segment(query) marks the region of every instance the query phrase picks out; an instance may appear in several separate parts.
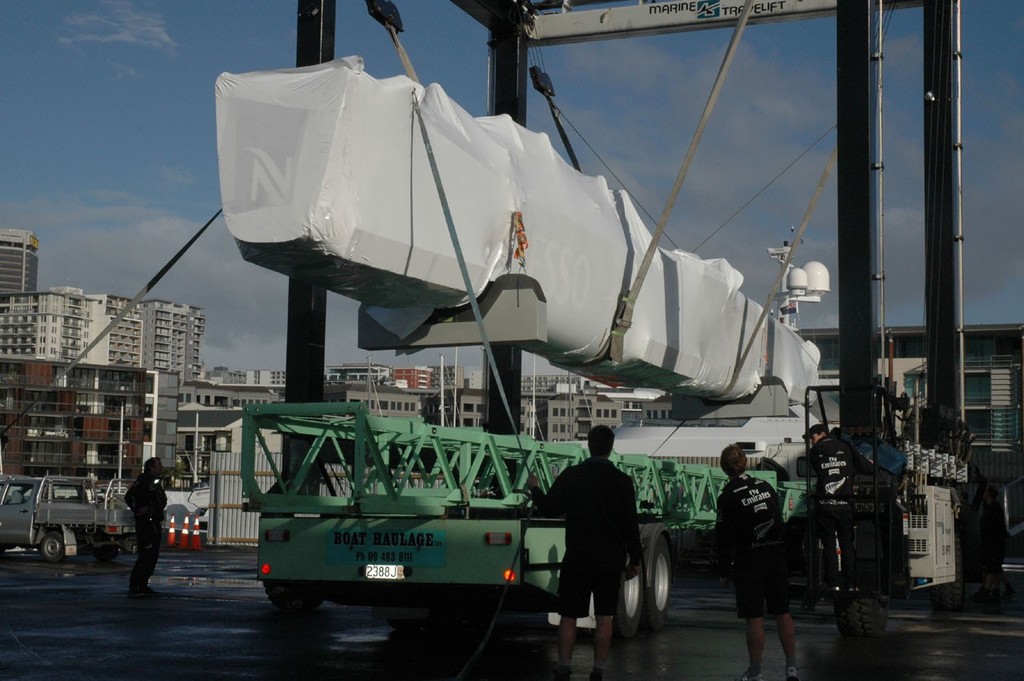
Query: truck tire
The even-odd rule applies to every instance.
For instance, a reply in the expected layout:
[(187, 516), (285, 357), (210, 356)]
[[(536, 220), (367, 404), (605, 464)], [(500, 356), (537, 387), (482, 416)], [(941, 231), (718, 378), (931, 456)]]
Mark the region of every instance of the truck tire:
[(94, 557), (99, 561), (104, 562), (111, 562), (119, 555), (120, 551), (119, 547), (115, 545), (107, 545), (94, 548), (93, 553)]
[(318, 598), (307, 592), (284, 586), (267, 586), (265, 590), (271, 603), (283, 611), (308, 611), (316, 608), (323, 603), (323, 598)]
[(961, 537), (958, 531), (954, 541), (954, 562), (956, 575), (954, 581), (934, 587), (930, 591), (931, 606), (934, 611), (959, 612), (963, 610), (965, 602), (965, 591), (963, 558), (961, 546)]
[(853, 637), (876, 637), (884, 632), (888, 615), (888, 607), (879, 598), (845, 598), (838, 595), (834, 601), (835, 618), (838, 629), (842, 635)]
[(46, 561), (52, 563), (57, 563), (62, 561), (65, 556), (65, 549), (62, 532), (50, 530), (44, 535), (39, 544), (38, 549)]
[(642, 607), (642, 586), (643, 580), (640, 576), (630, 580), (622, 580), (620, 586), (618, 607), (613, 622), (613, 631), (615, 636), (622, 638), (632, 638), (636, 633), (640, 624)]
[(663, 628), (668, 614), (671, 585), (672, 569), (668, 545), (664, 537), (658, 537), (649, 558), (646, 573), (648, 577), (643, 583), (643, 599), (640, 626), (646, 629), (657, 631)]

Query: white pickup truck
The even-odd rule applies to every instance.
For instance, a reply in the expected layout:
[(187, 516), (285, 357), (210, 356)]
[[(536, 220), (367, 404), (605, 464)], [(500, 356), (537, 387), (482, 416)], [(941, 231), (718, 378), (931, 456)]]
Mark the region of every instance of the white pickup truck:
[(67, 556), (90, 552), (100, 561), (111, 561), (121, 552), (135, 553), (136, 549), (134, 514), (124, 505), (123, 496), (127, 483), (123, 481), (112, 481), (99, 486), (90, 478), (49, 476), (41, 477), (17, 476), (0, 476), (0, 553), (15, 547), (36, 548), (48, 562), (60, 562)]

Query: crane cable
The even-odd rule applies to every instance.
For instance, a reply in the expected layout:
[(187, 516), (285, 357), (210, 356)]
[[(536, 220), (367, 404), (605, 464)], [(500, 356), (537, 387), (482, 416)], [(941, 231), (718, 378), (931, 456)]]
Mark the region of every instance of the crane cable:
[(793, 246), (789, 249), (760, 313), (757, 322), (751, 332), (748, 342), (736, 364), (730, 381), (725, 392), (731, 391), (737, 381), (742, 368), (765, 321), (772, 302), (787, 272), (798, 246), (801, 242), (804, 234), (837, 159), (838, 146), (834, 146), (800, 224), (793, 241)]
[[(761, 328), (765, 321), (768, 311), (785, 275), (805, 232), (837, 159), (838, 146), (834, 146), (794, 238), (793, 243), (768, 294), (767, 299), (751, 332), (748, 341), (741, 354), (735, 366), (729, 383), (724, 392), (729, 392), (734, 387)], [(654, 456), (669, 441), (682, 426), (685, 421), (681, 420), (650, 455)]]
[[(492, 375), (497, 382), (498, 390), (506, 414), (513, 430), (519, 451), (525, 452), (521, 439), (518, 425), (512, 415), (506, 392), (498, 370), (481, 312), (455, 226), (436, 160), (416, 94), (415, 88), (412, 95), (412, 110), (417, 121), (436, 189), (468, 298)], [(477, 649), (454, 679), (459, 680), (465, 679), (480, 658), (492, 633), (498, 616), (502, 610), (511, 582), (506, 579), (500, 594), (496, 609), (488, 627)], [(530, 504), (528, 508), (523, 531), (520, 536), (518, 549), (513, 555), (513, 561), (510, 569), (514, 570), (521, 554), (527, 528), (532, 517), (534, 505)]]
[[(497, 383), (498, 391), (519, 450), (525, 454), (518, 425), (513, 417), (505, 388), (500, 376), (468, 269), (455, 226), (436, 160), (415, 88), (412, 92), (412, 111), (418, 125), (437, 193), (468, 298), (479, 333), (491, 373)], [(502, 611), (511, 582), (506, 579), (500, 593), (494, 613), (476, 649), (452, 681), (463, 681), (479, 661), (491, 637), (499, 615)], [(394, 19), (380, 22), (387, 28), (409, 78), (419, 84), (414, 68), (398, 37)], [(514, 553), (510, 570), (514, 571), (523, 551), (526, 529), (530, 524), (535, 506), (531, 502), (528, 506), (517, 549)], [(520, 475), (526, 472), (525, 464)]]
[(699, 144), (711, 114), (715, 106), (752, 10), (753, 0), (746, 0), (742, 13), (738, 21), (701, 117), (675, 182), (631, 288), (622, 299), (608, 340), (608, 350), (613, 361), (619, 362), (623, 361), (625, 332), (631, 327), (633, 313), (636, 301), (652, 262), (668, 220)]

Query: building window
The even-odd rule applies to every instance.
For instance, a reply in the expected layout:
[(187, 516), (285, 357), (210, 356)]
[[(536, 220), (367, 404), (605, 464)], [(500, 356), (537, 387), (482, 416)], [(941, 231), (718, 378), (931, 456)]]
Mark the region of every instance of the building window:
[(964, 376), (965, 382), (965, 404), (981, 404), (989, 402), (991, 398), (991, 375), (987, 374), (968, 374)]

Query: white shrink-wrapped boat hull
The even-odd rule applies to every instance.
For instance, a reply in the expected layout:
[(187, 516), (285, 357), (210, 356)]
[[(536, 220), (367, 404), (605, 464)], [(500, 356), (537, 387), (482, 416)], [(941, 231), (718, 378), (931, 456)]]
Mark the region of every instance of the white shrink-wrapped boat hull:
[[(603, 178), (582, 175), (566, 164), (551, 146), (547, 136), (527, 131), (506, 116), (474, 118), (449, 99), (438, 84), (423, 87), (403, 76), (375, 80), (363, 71), (361, 58), (350, 57), (319, 66), (219, 77), (217, 84), (218, 149), (224, 216), (244, 258), (289, 276), (305, 279), (371, 306), (378, 321), (403, 338), (435, 309), (465, 305), (468, 298), (413, 106), (416, 101), (422, 114), (475, 295), (504, 273), (523, 273), (539, 282), (546, 299), (547, 339), (528, 348), (554, 363), (612, 383), (654, 387), (726, 400), (753, 392), (767, 373), (779, 377), (796, 397), (817, 374), (817, 349), (771, 319), (755, 329), (761, 308), (738, 292), (743, 277), (723, 260), (702, 260), (686, 252), (661, 250), (639, 296), (620, 362), (606, 356), (614, 315), (651, 238), (626, 194), (609, 190)], [(529, 243), (523, 266), (513, 254), (516, 245), (513, 216), (518, 211)], [(738, 358), (752, 334), (756, 337), (751, 351), (737, 372)]]

